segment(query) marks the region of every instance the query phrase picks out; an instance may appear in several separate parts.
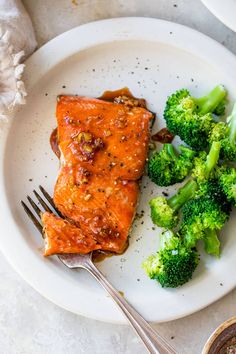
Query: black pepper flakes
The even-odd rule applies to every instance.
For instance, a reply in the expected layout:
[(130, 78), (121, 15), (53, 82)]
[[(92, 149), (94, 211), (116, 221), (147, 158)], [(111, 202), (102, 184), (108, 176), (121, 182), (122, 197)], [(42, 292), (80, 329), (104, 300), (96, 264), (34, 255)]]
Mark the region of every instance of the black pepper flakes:
[(169, 195), (167, 192), (163, 191), (162, 194), (166, 197), (170, 196)]

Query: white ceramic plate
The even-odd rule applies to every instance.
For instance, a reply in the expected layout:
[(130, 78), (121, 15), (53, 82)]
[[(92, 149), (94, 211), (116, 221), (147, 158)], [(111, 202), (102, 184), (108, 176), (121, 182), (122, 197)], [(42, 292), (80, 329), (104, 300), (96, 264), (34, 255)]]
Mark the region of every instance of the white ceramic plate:
[(231, 29), (236, 32), (236, 0), (223, 0), (225, 1), (219, 0), (202, 0), (202, 1), (209, 10), (210, 11), (222, 22), (228, 27)]
[[(36, 289), (43, 295), (60, 306), (73, 312), (92, 318), (124, 324), (125, 320), (111, 300), (91, 276), (84, 271), (72, 271), (63, 266), (56, 257), (46, 258), (42, 257), (42, 240), (37, 231), (27, 218), (20, 206), (20, 201), (41, 183), (52, 193), (58, 170), (58, 161), (50, 149), (49, 140), (50, 133), (56, 125), (55, 112), (56, 96), (61, 93), (87, 95), (98, 97), (105, 89), (116, 89), (127, 85), (137, 97), (145, 97), (151, 110), (157, 112), (157, 120), (154, 131), (163, 127), (162, 114), (167, 95), (179, 88), (188, 87), (195, 95), (201, 95), (218, 83), (224, 83), (231, 94), (230, 101), (236, 100), (236, 58), (222, 46), (198, 32), (176, 24), (159, 20), (143, 18), (124, 18), (95, 22), (74, 29), (59, 36), (41, 48), (27, 60), (25, 79), (28, 92), (27, 104), (20, 109), (11, 124), (6, 125), (1, 133), (0, 144), (1, 164), (0, 187), (1, 230), (0, 243), (2, 251), (18, 272)], [(236, 279), (231, 273), (236, 266), (235, 222), (232, 218), (225, 228), (222, 237), (222, 256), (219, 261), (205, 255), (191, 282), (176, 290), (164, 290), (154, 281), (148, 279), (141, 268), (142, 261), (151, 253), (157, 251), (159, 230), (152, 230), (149, 214), (148, 199), (161, 191), (144, 177), (139, 211), (144, 210), (146, 216), (136, 221), (130, 240), (130, 246), (125, 254), (108, 259), (98, 265), (99, 267), (118, 290), (122, 291), (133, 306), (148, 320), (158, 322), (179, 318), (198, 310), (218, 299), (231, 290), (236, 284)]]

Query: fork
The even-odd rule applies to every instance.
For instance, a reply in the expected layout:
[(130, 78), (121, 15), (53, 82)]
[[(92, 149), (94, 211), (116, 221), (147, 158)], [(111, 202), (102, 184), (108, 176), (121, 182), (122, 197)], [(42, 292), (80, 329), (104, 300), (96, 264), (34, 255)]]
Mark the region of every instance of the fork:
[[(165, 354), (178, 354), (167, 341), (151, 327), (147, 321), (141, 316), (109, 282), (95, 265), (92, 259), (92, 251), (88, 254), (64, 254), (58, 255), (59, 260), (66, 266), (71, 269), (80, 268), (87, 270), (104, 288), (112, 298), (126, 317), (130, 324), (142, 340), (150, 354), (156, 354), (160, 353)], [(43, 212), (30, 196), (27, 196), (28, 201), (33, 209), (34, 213), (22, 200), (21, 203), (25, 211), (36, 227), (43, 237), (44, 236), (42, 223), (41, 222), (41, 213)], [(42, 186), (38, 186), (44, 198), (41, 197), (39, 193), (35, 190), (33, 192), (44, 211), (55, 213), (59, 216), (63, 217), (56, 207), (52, 198), (46, 190)]]

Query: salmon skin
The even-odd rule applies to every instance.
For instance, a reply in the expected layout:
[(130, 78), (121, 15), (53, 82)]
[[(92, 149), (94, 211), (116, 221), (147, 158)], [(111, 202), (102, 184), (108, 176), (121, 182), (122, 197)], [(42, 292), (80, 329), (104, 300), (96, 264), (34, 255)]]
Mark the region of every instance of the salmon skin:
[(54, 192), (54, 203), (65, 219), (56, 216), (47, 212), (42, 214), (45, 238), (45, 256), (67, 253), (86, 253), (96, 250), (110, 251), (116, 253), (122, 253), (127, 246), (128, 235), (135, 213), (139, 191), (139, 181), (143, 173), (148, 150), (150, 122), (153, 118), (153, 114), (143, 107), (143, 100), (141, 105), (135, 104), (124, 98), (110, 102), (100, 99), (85, 97), (63, 95), (58, 98), (56, 111), (57, 123), (57, 136), (60, 153), (60, 169)]

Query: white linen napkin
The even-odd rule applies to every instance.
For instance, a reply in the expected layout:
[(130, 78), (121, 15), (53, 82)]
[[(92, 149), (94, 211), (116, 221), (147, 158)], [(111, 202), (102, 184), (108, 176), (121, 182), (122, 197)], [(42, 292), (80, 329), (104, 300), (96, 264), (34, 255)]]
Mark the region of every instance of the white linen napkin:
[(24, 85), (21, 78), (24, 69), (24, 65), (21, 61), (33, 52), (37, 45), (31, 21), (20, 0), (0, 0), (0, 118), (7, 118), (18, 104), (24, 104), (26, 93)]

